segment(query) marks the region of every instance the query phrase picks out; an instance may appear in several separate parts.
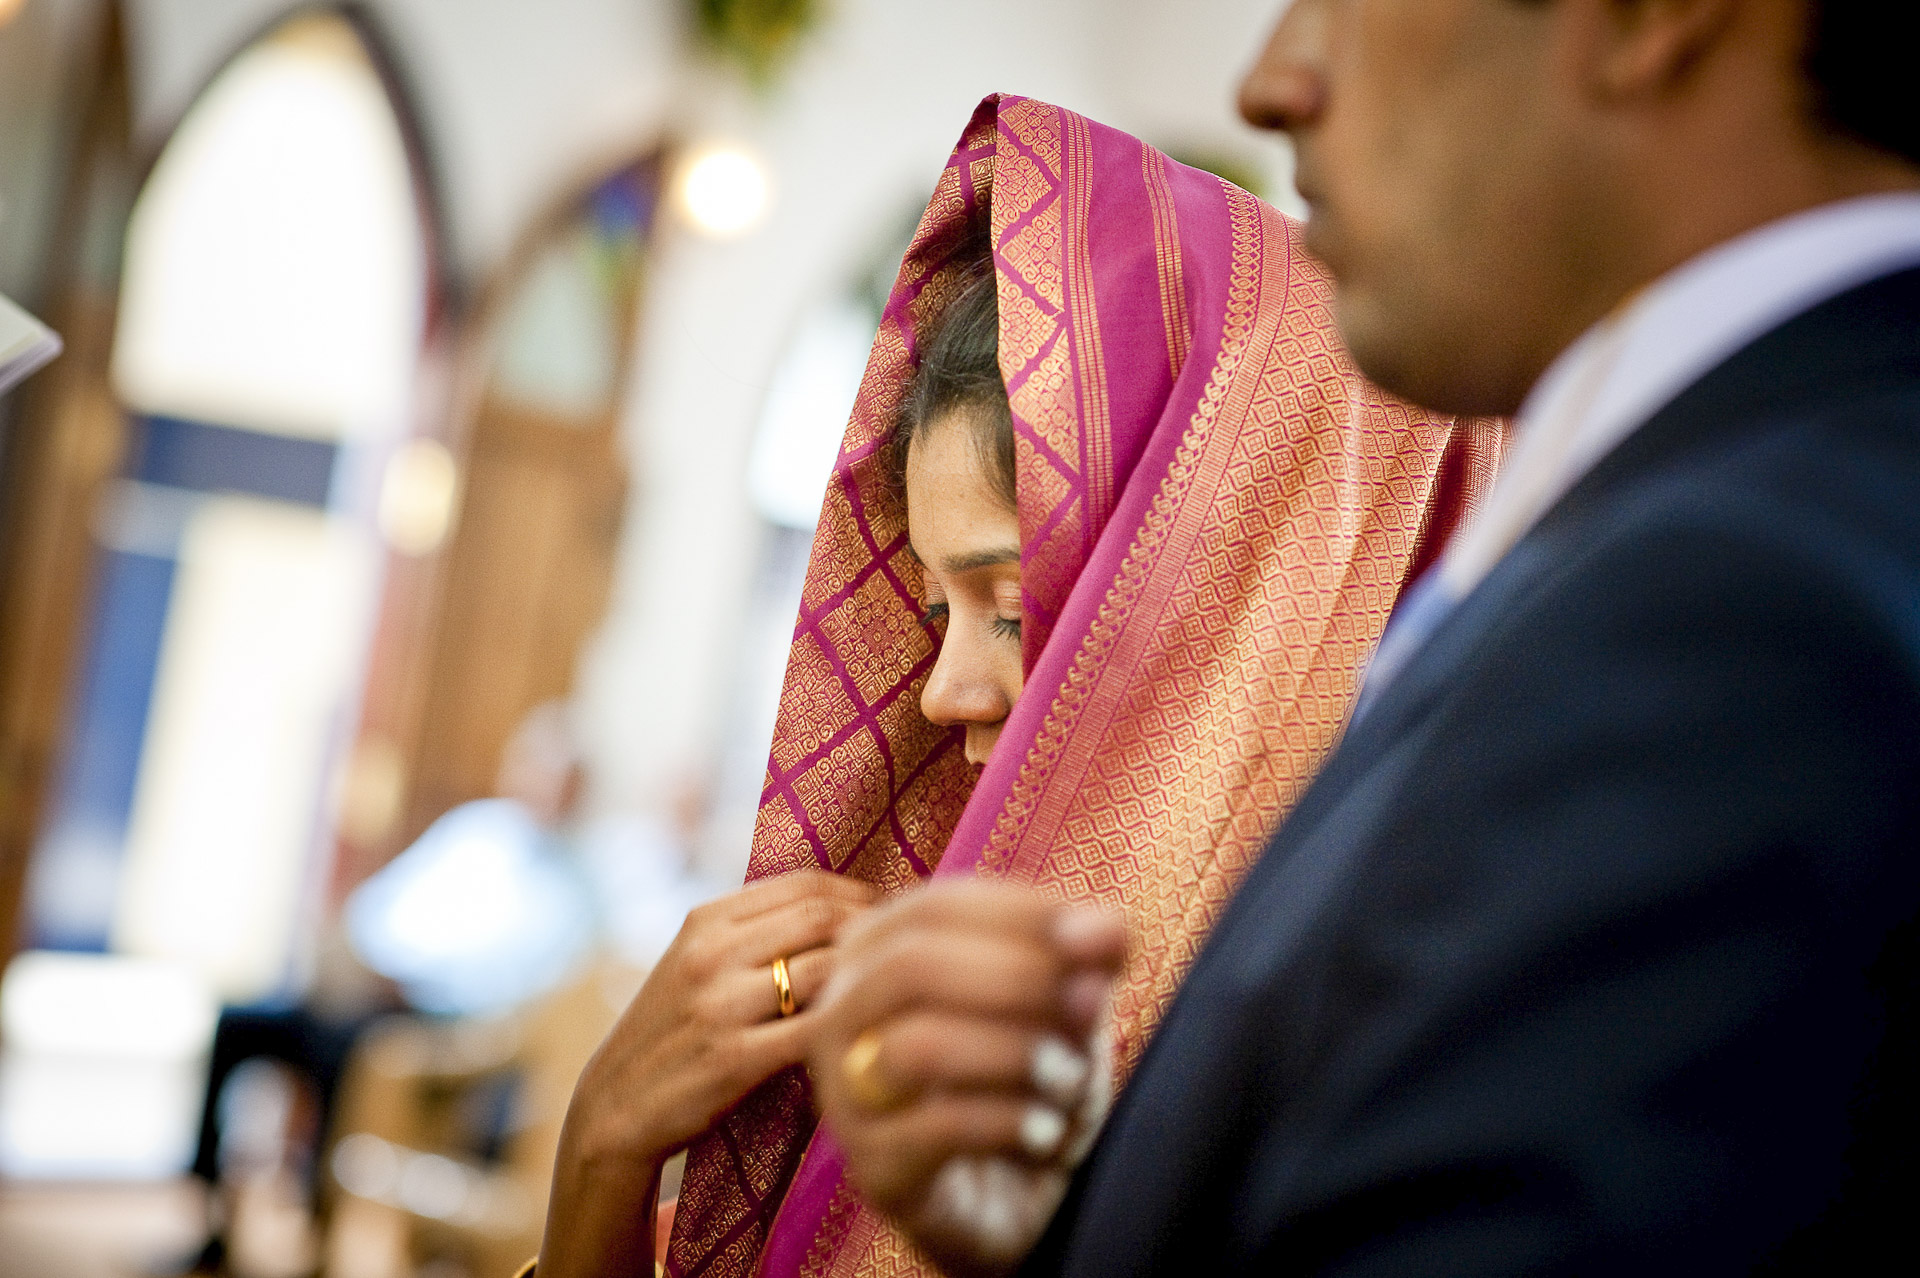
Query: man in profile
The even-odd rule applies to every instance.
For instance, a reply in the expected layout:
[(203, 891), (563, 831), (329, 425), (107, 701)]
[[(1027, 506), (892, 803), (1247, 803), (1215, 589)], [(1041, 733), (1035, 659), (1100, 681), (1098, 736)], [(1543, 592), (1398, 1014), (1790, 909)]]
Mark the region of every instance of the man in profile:
[[(1903, 1247), (1916, 1125), (1920, 855), (1920, 111), (1906, 85), (1908, 7), (1877, 0), (1295, 0), (1241, 92), (1246, 116), (1293, 136), (1313, 247), (1333, 270), (1341, 327), (1361, 368), (1388, 389), (1445, 412), (1517, 415), (1515, 452), (1485, 508), (1395, 614), (1347, 735), (1220, 923), (1024, 1271), (1082, 1275), (1289, 1270), (1376, 1274), (1856, 1270)], [(1071, 1102), (1031, 1081), (1039, 1041), (1084, 1032), (1124, 943), (1113, 923), (983, 881), (928, 888), (866, 918), (848, 933), (811, 1067), (854, 1183), (953, 1271), (1007, 1270), (936, 1201), (940, 1170), (957, 1154), (1043, 1159), (1032, 1114)]]

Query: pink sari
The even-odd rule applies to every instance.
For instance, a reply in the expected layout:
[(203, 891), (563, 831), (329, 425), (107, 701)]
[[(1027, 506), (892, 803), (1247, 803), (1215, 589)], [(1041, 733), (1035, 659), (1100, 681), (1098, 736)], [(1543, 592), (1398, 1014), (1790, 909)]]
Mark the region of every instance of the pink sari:
[[(749, 879), (819, 866), (898, 890), (932, 874), (1008, 874), (1061, 897), (1104, 902), (1126, 911), (1133, 940), (1116, 1007), (1116, 1062), (1125, 1077), (1217, 915), (1336, 738), (1395, 597), (1492, 476), (1498, 432), (1429, 416), (1390, 399), (1357, 376), (1334, 333), (1325, 272), (1299, 251), (1296, 225), (1248, 194), (1113, 130), (1029, 98), (991, 97), (979, 107), (946, 168), (891, 294), (830, 488), (812, 554), (752, 851)], [(1014, 412), (1027, 683), (990, 763), (979, 771), (963, 762), (958, 732), (935, 728), (918, 713), (919, 689), (936, 656), (935, 635), (920, 623), (919, 580), (881, 451), (911, 372), (916, 335), (953, 298), (961, 275), (954, 253), (979, 218), (989, 226), (999, 299), (1000, 361)], [(792, 1070), (754, 1092), (691, 1151), (667, 1261), (675, 1276), (931, 1273), (903, 1239), (850, 1192), (830, 1133), (816, 1130), (803, 1074)]]

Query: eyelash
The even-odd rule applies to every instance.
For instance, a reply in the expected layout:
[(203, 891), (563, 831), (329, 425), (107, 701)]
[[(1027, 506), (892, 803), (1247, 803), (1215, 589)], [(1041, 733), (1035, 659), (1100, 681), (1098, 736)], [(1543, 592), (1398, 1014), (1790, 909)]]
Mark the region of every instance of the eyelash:
[[(992, 624), (992, 630), (996, 636), (1011, 639), (1018, 639), (1022, 633), (1021, 619), (1014, 618), (996, 617)], [(937, 623), (946, 621), (949, 615), (949, 606), (944, 602), (931, 604), (919, 619), (922, 626), (931, 626)]]

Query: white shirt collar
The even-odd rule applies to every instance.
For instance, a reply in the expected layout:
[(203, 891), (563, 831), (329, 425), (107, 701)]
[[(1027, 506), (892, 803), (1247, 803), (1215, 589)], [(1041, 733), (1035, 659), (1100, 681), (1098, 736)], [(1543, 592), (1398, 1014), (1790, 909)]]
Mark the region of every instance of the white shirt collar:
[(1728, 357), (1788, 319), (1861, 283), (1920, 263), (1920, 192), (1851, 199), (1788, 216), (1720, 244), (1667, 273), (1568, 347), (1537, 382), (1516, 418), (1514, 448), (1480, 512), (1449, 546), (1438, 570), (1447, 595), (1462, 599), (1537, 521), (1602, 458), (1678, 394)]

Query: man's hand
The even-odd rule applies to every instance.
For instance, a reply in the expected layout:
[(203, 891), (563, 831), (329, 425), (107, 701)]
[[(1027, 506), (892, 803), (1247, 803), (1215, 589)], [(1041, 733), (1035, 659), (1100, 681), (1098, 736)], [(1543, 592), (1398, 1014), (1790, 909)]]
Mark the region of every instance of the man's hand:
[[(849, 1179), (870, 1203), (891, 1217), (947, 1269), (965, 1273), (1005, 1273), (1030, 1249), (1051, 1212), (1097, 1064), (1093, 1041), (1126, 950), (1123, 923), (1107, 912), (1054, 904), (1028, 889), (997, 881), (938, 882), (869, 913), (841, 933), (836, 974), (821, 999), (809, 1059), (824, 1119), (847, 1155)], [(1036, 1221), (1005, 1207), (1021, 1181), (1033, 1196), (1053, 1192)]]

